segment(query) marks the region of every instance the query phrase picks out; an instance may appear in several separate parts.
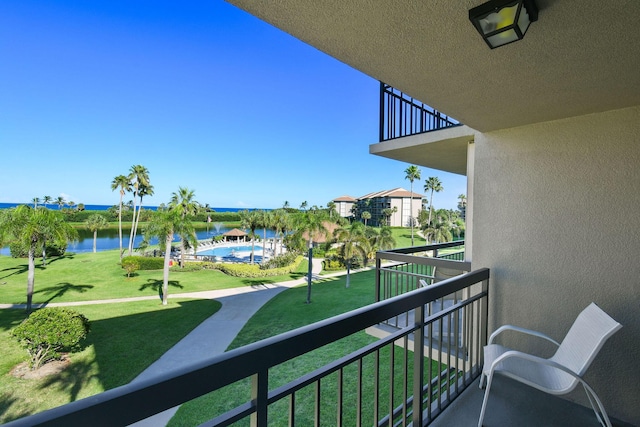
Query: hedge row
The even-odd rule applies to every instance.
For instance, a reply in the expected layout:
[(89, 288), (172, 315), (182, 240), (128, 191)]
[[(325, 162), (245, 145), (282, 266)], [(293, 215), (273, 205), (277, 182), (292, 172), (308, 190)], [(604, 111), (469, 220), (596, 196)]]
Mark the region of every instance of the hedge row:
[(160, 270), (164, 268), (164, 258), (158, 257), (129, 256), (122, 258), (122, 264), (125, 264), (131, 262), (135, 263), (137, 266), (136, 270)]
[(217, 268), (224, 273), (234, 277), (251, 278), (278, 276), (288, 274), (295, 270), (304, 257), (298, 256), (293, 263), (285, 267), (276, 268), (267, 270), (262, 270), (258, 264), (231, 264), (221, 263), (217, 264)]

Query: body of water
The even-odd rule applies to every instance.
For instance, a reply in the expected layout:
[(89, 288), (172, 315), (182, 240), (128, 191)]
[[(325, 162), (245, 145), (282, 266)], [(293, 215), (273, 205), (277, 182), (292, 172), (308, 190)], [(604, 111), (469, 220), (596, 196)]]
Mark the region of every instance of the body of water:
[[(108, 230), (99, 230), (96, 241), (97, 251), (119, 249), (119, 238), (117, 229), (110, 229)], [(93, 248), (93, 234), (90, 230), (78, 229), (78, 241), (69, 243), (67, 251), (75, 253), (92, 252)], [(196, 232), (197, 240), (209, 240), (216, 236), (226, 233), (230, 228), (223, 226), (218, 229), (212, 226), (210, 230), (201, 230)], [(127, 249), (130, 236), (130, 229), (123, 229), (123, 248)], [(134, 247), (138, 246), (142, 240), (141, 230), (138, 230), (138, 234), (134, 240)], [(10, 254), (8, 247), (0, 248), (0, 255), (4, 255), (9, 256)], [(275, 236), (275, 231), (267, 229), (266, 235), (268, 239)], [(263, 232), (261, 228), (255, 232), (261, 240), (263, 236)], [(150, 243), (157, 244), (157, 240), (153, 239)], [(179, 241), (177, 235), (174, 239), (175, 242)]]

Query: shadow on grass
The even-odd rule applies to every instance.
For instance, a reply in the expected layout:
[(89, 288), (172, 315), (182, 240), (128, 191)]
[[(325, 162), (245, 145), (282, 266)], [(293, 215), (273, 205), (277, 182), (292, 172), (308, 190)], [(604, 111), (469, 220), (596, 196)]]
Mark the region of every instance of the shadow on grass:
[(64, 296), (67, 292), (71, 292), (84, 293), (94, 287), (93, 285), (77, 285), (70, 283), (66, 282), (62, 282), (55, 285), (35, 291), (34, 294), (52, 294), (49, 298), (42, 303), (47, 304), (51, 302), (55, 299)]
[(25, 409), (24, 409), (17, 413), (13, 413), (6, 418), (4, 416), (14, 404), (19, 403), (17, 398), (15, 398), (7, 393), (3, 393), (5, 394), (0, 395), (0, 418), (2, 418), (4, 422), (8, 422), (29, 415)]
[(3, 309), (5, 310), (0, 310), (0, 330), (8, 330), (13, 328), (20, 324), (23, 320), (27, 318), (28, 316), (25, 310)]
[(70, 365), (58, 374), (52, 375), (45, 380), (38, 388), (44, 392), (50, 387), (54, 387), (60, 392), (68, 394), (69, 398), (68, 402), (72, 402), (76, 400), (83, 387), (89, 384), (94, 379), (98, 377), (94, 372), (95, 368), (91, 362), (77, 362)]
[[(13, 267), (6, 268), (0, 271), (4, 273), (4, 271), (8, 273), (0, 277), (1, 279), (15, 275), (23, 274), (28, 272), (28, 261), (24, 257), (25, 264), (21, 264), (17, 266)], [(41, 258), (35, 258), (35, 269), (40, 270), (44, 270), (49, 265), (62, 259), (73, 259), (75, 254), (73, 254), (56, 257), (48, 258), (44, 267), (42, 264)]]
[[(131, 314), (91, 321), (91, 332), (81, 344), (84, 355), (77, 353), (70, 354), (71, 364), (63, 371), (47, 378), (42, 383), (34, 384), (27, 394), (36, 399), (46, 400), (49, 393), (64, 394), (64, 400), (71, 402), (86, 393), (85, 389), (101, 389), (108, 390), (129, 383), (200, 323), (220, 309), (221, 303), (211, 300), (188, 300), (176, 302), (171, 302), (167, 307), (149, 302), (126, 303), (135, 307)], [(2, 423), (32, 414), (19, 408), (23, 403), (19, 394), (4, 393), (0, 398), (0, 416)], [(14, 327), (26, 317), (24, 311), (12, 310), (0, 310), (0, 328), (7, 329)], [(26, 411), (35, 410), (40, 411), (47, 408), (34, 408), (28, 405)], [(83, 312), (82, 305), (76, 310)]]

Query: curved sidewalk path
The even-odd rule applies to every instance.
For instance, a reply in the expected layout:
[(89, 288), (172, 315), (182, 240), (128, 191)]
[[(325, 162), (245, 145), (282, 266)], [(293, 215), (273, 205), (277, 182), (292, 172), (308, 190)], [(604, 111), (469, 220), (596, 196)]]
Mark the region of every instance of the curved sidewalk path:
[[(303, 278), (289, 281), (266, 285), (187, 293), (170, 294), (168, 298), (187, 298), (216, 299), (222, 303), (220, 310), (202, 322), (132, 381), (136, 382), (202, 361), (223, 353), (246, 323), (265, 303), (284, 290), (306, 283), (307, 279), (306, 274)], [(175, 407), (131, 425), (137, 427), (150, 427), (165, 426), (180, 407)], [(157, 299), (157, 296), (149, 296), (106, 300), (45, 304), (50, 307), (113, 303), (129, 301)], [(320, 276), (322, 265), (322, 259), (313, 259), (312, 279), (328, 278), (347, 274), (342, 272)], [(0, 304), (0, 308), (25, 308), (25, 305), (9, 304)], [(34, 307), (43, 307), (34, 303)]]
[[(276, 295), (285, 290), (305, 283), (307, 279), (305, 278), (268, 285), (246, 288), (233, 288), (225, 290), (178, 294), (173, 295), (174, 298), (183, 297), (206, 298), (216, 299), (222, 303), (221, 309), (199, 325), (138, 376), (132, 382), (148, 379), (160, 374), (207, 359), (224, 352), (249, 319), (267, 302)], [(165, 426), (180, 407), (174, 407), (131, 425), (137, 427), (150, 427)], [(322, 268), (322, 260), (313, 259), (313, 278), (317, 278)]]

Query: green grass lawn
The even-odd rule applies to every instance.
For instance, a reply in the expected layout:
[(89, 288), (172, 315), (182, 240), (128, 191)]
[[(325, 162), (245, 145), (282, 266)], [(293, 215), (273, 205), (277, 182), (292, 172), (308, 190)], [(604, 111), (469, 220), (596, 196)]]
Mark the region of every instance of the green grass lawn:
[[(231, 344), (227, 350), (239, 347), (373, 303), (374, 299), (375, 270), (352, 274), (350, 288), (345, 288), (345, 276), (313, 284), (311, 305), (305, 304), (306, 287), (302, 286), (288, 290), (274, 297), (254, 315)], [(364, 332), (360, 332), (310, 353), (294, 359), (270, 370), (269, 375), (269, 388), (273, 389), (376, 341)], [(168, 426), (198, 425), (249, 400), (250, 382), (246, 379), (182, 405)], [(344, 425), (355, 425), (355, 403), (357, 386), (357, 372), (355, 366), (349, 366), (345, 371), (344, 384), (345, 394)], [(337, 386), (336, 375), (331, 375), (322, 382), (323, 397), (322, 418), (327, 425), (334, 425), (336, 416)], [(308, 387), (296, 394), (296, 425), (313, 425), (314, 388)], [(269, 425), (287, 425), (287, 402), (279, 402), (269, 409)], [(375, 368), (375, 358), (372, 354), (364, 359), (363, 389), (372, 391)], [(402, 371), (400, 365), (395, 363), (395, 401), (397, 406), (402, 398)], [(363, 425), (373, 425), (373, 402), (370, 395), (364, 404)], [(391, 351), (387, 348), (380, 352), (380, 366), (389, 367)], [(384, 396), (389, 386), (383, 377), (380, 396)], [(403, 357), (404, 350), (395, 348), (396, 361)], [(236, 425), (249, 425), (247, 420)], [(429, 360), (424, 361), (428, 373)]]
[(77, 306), (72, 308), (82, 313), (91, 320), (91, 330), (80, 351), (71, 355), (71, 364), (61, 373), (39, 379), (19, 379), (10, 374), (11, 369), (25, 359), (27, 353), (9, 336), (9, 331), (25, 318), (24, 310), (0, 310), (0, 346), (3, 350), (0, 362), (0, 423), (2, 423), (95, 394), (128, 383), (200, 323), (218, 310), (221, 305), (216, 300), (171, 300), (167, 306), (163, 306), (156, 301), (140, 301), (123, 303)]
[[(162, 270), (146, 271), (139, 271), (129, 279), (119, 264), (118, 249), (93, 253), (67, 254), (47, 260), (47, 265), (43, 267), (40, 259), (36, 259), (34, 294), (33, 304), (55, 302), (84, 301), (144, 296), (157, 296), (162, 284)], [(171, 269), (169, 280), (169, 294), (222, 289), (286, 281), (301, 277), (305, 273), (295, 272), (288, 275), (264, 278), (235, 278), (214, 270), (204, 270), (192, 272), (183, 272)], [(17, 304), (26, 303), (27, 260), (1, 256), (0, 261), (0, 303)]]

